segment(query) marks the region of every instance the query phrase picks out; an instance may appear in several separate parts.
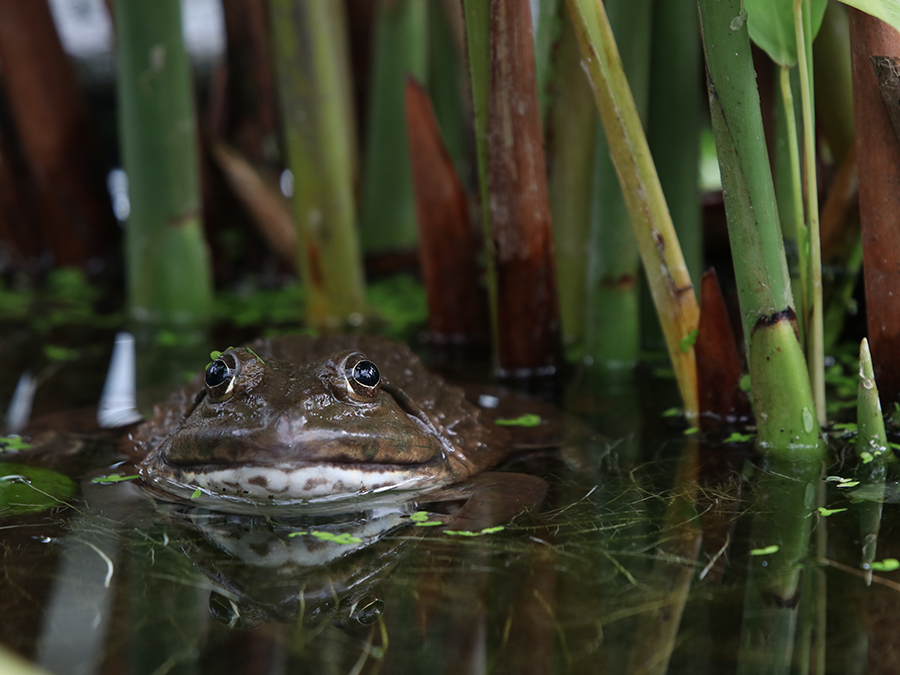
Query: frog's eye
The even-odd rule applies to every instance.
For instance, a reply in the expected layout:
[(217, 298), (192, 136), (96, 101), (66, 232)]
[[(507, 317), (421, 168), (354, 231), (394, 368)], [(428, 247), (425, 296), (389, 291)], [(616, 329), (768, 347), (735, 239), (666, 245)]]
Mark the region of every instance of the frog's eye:
[(378, 395), (378, 386), (381, 379), (379, 371), (376, 365), (371, 361), (364, 359), (356, 361), (350, 360), (347, 364), (346, 374), (347, 382), (351, 391), (363, 399), (371, 399)]
[(376, 365), (372, 361), (364, 360), (356, 364), (353, 370), (352, 375), (353, 379), (358, 383), (363, 386), (372, 388), (378, 385), (380, 378), (380, 374)]
[(210, 397), (213, 401), (218, 402), (226, 400), (233, 394), (234, 382), (237, 368), (234, 357), (230, 354), (223, 354), (222, 356), (214, 360), (207, 368), (205, 375), (205, 383)]

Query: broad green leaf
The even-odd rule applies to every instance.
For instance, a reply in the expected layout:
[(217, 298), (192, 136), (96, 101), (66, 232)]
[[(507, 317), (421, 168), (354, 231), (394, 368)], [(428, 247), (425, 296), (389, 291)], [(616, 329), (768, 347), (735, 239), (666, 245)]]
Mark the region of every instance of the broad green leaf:
[(12, 463), (1, 463), (0, 468), (0, 515), (4, 516), (44, 510), (65, 504), (65, 500), (75, 493), (76, 487), (74, 481), (60, 473), (47, 469)]
[(900, 2), (897, 0), (841, 0), (843, 3), (856, 8), (887, 23), (895, 29), (900, 31)]
[[(797, 54), (792, 0), (744, 0), (744, 5), (747, 15), (747, 25), (751, 39), (771, 57), (779, 65), (791, 67), (797, 64)], [(827, 0), (812, 0), (812, 34), (808, 39), (813, 40), (821, 25)], [(889, 0), (883, 0), (892, 4), (897, 4)]]

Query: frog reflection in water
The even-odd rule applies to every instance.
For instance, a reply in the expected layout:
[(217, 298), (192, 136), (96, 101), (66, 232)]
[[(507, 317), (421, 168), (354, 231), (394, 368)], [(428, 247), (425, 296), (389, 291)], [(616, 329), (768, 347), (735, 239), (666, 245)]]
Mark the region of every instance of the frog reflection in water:
[(382, 338), (352, 336), (315, 338), (291, 336), (253, 342), (249, 348), (230, 348), (209, 365), (203, 378), (177, 392), (155, 411), (155, 416), (126, 439), (131, 449), (145, 456), (139, 468), (143, 477), (161, 490), (202, 503), (245, 505), (273, 504), (284, 505), (327, 502), (358, 496), (406, 491), (423, 491), (461, 482), (497, 464), (511, 451), (510, 432), (485, 420), (483, 411), (465, 400), (463, 391), (426, 370), (408, 347)]

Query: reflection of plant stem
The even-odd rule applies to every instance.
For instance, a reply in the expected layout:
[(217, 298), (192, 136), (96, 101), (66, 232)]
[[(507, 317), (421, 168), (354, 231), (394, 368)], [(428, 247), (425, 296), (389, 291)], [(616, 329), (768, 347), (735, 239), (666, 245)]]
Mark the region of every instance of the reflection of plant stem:
[[(801, 273), (807, 277), (807, 285), (803, 292), (804, 325), (807, 333), (806, 350), (808, 368), (819, 425), (826, 423), (824, 371), (824, 346), (822, 294), (821, 245), (820, 241), (815, 149), (815, 134), (810, 86), (810, 68), (807, 60), (809, 56), (805, 38), (803, 0), (794, 0), (793, 7), (801, 90), (804, 131), (804, 147), (809, 228), (808, 268), (803, 267)], [(798, 239), (798, 245), (803, 249), (803, 242)], [(808, 21), (810, 13), (808, 9), (805, 16)], [(804, 256), (801, 252), (801, 265)]]

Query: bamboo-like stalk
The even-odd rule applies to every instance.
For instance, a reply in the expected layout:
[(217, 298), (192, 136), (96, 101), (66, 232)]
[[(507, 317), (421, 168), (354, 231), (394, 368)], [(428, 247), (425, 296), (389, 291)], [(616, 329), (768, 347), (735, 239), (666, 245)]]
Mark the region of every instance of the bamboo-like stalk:
[(871, 565), (877, 555), (877, 542), (882, 513), (882, 503), (885, 487), (885, 470), (886, 458), (889, 454), (884, 421), (867, 340), (863, 339), (860, 346), (860, 364), (858, 394), (858, 416), (857, 456), (859, 463), (857, 470), (857, 478), (866, 489), (867, 499), (856, 506), (859, 516), (862, 545), (861, 563), (866, 572), (867, 583), (871, 583), (872, 574)]
[[(631, 369), (638, 358), (640, 347), (640, 255), (630, 222), (629, 210), (610, 151), (610, 145), (605, 134), (598, 134), (595, 143), (594, 170), (594, 198), (589, 244), (585, 316), (585, 355), (594, 366), (603, 369)], [(612, 31), (621, 50), (623, 72), (634, 98), (637, 113), (642, 119), (646, 117), (648, 96), (651, 16), (652, 3), (648, 0), (610, 0), (604, 4)]]
[(804, 323), (807, 327), (806, 352), (813, 396), (819, 424), (824, 425), (826, 420), (824, 369), (824, 350), (821, 243), (819, 229), (819, 218), (816, 155), (815, 130), (811, 79), (813, 70), (808, 62), (812, 58), (809, 1), (804, 12), (804, 0), (794, 0), (793, 6), (804, 129), (804, 161), (806, 178), (809, 249), (806, 296), (809, 300), (804, 302), (805, 312)]
[(822, 451), (806, 363), (795, 330), (795, 316), (762, 124), (746, 26), (732, 23), (741, 10), (739, 0), (700, 0), (701, 21), (707, 65), (710, 107), (726, 201), (726, 210), (745, 335), (748, 346), (752, 387), (759, 432), (759, 446), (769, 452), (818, 457)]
[(696, 299), (635, 106), (623, 70), (606, 14), (601, 3), (590, 0), (567, 0), (605, 130), (619, 175), (651, 290), (658, 311), (687, 416), (693, 419), (697, 413), (696, 371), (691, 336), (697, 328), (699, 312)]
[(359, 242), (356, 232), (353, 187), (355, 152), (349, 79), (349, 69), (342, 4), (323, 0), (271, 0), (270, 5), (282, 117), (288, 161), (295, 177), (294, 214), (298, 229), (298, 264), (306, 288), (307, 320), (322, 329), (337, 328), (349, 319), (356, 323), (364, 309), (364, 280)]
[(574, 361), (582, 355), (585, 315), (585, 290), (587, 257), (584, 244), (587, 239), (593, 198), (592, 181), (595, 152), (594, 143), (598, 122), (592, 92), (580, 66), (581, 56), (572, 24), (566, 13), (562, 18), (562, 34), (555, 52), (553, 85), (545, 120), (547, 144), (548, 190), (553, 225), (562, 339), (567, 358)]
[(202, 224), (199, 188), (196, 126), (188, 60), (182, 40), (179, 0), (139, 3), (117, 0), (115, 13), (118, 41), (119, 80), (118, 95), (123, 161), (129, 180), (131, 210), (126, 229), (129, 305), (136, 319), (173, 324), (194, 325), (207, 321), (212, 311), (212, 279)]
[(370, 253), (413, 250), (416, 246), (418, 235), (404, 111), (404, 91), (407, 74), (425, 82), (427, 66), (427, 3), (423, 0), (378, 0), (375, 23), (374, 56), (360, 213), (360, 231), (363, 250)]

